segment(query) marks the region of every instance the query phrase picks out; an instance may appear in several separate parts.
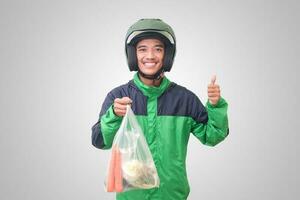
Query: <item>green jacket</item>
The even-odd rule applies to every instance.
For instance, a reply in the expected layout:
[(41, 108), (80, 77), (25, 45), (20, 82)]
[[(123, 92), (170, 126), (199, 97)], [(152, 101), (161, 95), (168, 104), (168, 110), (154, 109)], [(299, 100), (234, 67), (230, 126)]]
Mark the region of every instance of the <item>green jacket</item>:
[(108, 94), (102, 106), (99, 119), (92, 129), (92, 144), (96, 147), (102, 149), (107, 149), (111, 148), (114, 137), (122, 121), (122, 117), (116, 116), (113, 111), (112, 105), (115, 98), (121, 98), (126, 96), (133, 99), (132, 108), (143, 131), (153, 157), (160, 179), (160, 188), (145, 190), (134, 190), (117, 194), (117, 200), (186, 200), (190, 190), (186, 172), (186, 157), (189, 138), (191, 133), (199, 139), (204, 145), (214, 146), (222, 141), (229, 133), (227, 113), (227, 103), (222, 97), (214, 107), (208, 101), (205, 108), (197, 96), (189, 90), (170, 81), (165, 76), (159, 87), (151, 87), (146, 85), (141, 82), (137, 74), (135, 74), (134, 79), (125, 84), (114, 89)]

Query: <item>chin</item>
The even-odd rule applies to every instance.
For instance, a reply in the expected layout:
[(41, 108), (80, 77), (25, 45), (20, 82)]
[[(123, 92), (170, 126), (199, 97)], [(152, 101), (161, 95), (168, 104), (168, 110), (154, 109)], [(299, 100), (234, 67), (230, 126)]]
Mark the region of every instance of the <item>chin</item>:
[(144, 67), (141, 71), (146, 74), (151, 75), (153, 75), (157, 73), (161, 68), (160, 67), (154, 68), (150, 68)]
[(155, 71), (151, 70), (142, 70), (143, 73), (149, 75), (153, 75), (159, 70), (153, 70)]

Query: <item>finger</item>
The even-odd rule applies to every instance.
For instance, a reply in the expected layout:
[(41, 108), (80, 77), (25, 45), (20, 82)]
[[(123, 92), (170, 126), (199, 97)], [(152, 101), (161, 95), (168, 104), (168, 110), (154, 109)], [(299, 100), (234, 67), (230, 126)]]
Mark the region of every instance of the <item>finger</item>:
[(123, 96), (122, 101), (124, 104), (128, 104), (132, 103), (132, 100), (128, 97), (124, 97)]
[(116, 108), (113, 110), (117, 113), (120, 113), (125, 114), (126, 112), (126, 111)]
[(122, 98), (116, 98), (114, 101), (114, 103), (124, 105), (131, 104), (132, 102), (132, 100), (128, 97), (124, 97)]
[(119, 103), (122, 102), (121, 98), (115, 98), (114, 101), (115, 103)]
[(221, 87), (217, 84), (211, 85), (213, 84), (209, 84), (207, 87), (210, 89), (219, 88)]
[(208, 93), (208, 97), (219, 97), (221, 95), (218, 93)]
[(220, 95), (220, 92), (208, 92), (208, 94), (207, 92), (208, 96), (215, 95)]
[(220, 94), (220, 91), (214, 91), (212, 92), (208, 92), (208, 94)]
[(218, 96), (216, 97), (212, 97), (208, 99), (212, 100), (217, 100), (221, 97)]
[(220, 95), (220, 90), (212, 90), (214, 91), (210, 91), (206, 92), (208, 93), (208, 95), (216, 94)]
[(126, 111), (118, 109), (114, 109), (114, 111), (117, 115), (122, 116), (124, 116), (126, 113)]
[(218, 88), (208, 88), (207, 92), (210, 93), (220, 92), (220, 89)]
[(126, 105), (118, 103), (115, 103), (114, 106), (114, 108), (121, 110), (126, 110)]
[(128, 97), (125, 97), (121, 98), (117, 98), (113, 101), (117, 103), (126, 105), (132, 103), (132, 100)]
[(211, 84), (213, 84), (214, 85), (216, 81), (216, 75), (213, 75), (211, 79)]

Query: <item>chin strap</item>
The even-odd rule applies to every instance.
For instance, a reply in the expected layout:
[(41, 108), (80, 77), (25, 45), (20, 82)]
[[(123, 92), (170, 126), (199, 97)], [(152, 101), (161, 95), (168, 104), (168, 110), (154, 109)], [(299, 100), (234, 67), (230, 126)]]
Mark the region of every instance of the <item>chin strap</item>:
[(150, 80), (158, 80), (162, 78), (162, 73), (164, 72), (164, 68), (162, 67), (161, 69), (157, 71), (154, 75), (148, 75), (144, 73), (138, 69), (138, 73), (143, 77)]

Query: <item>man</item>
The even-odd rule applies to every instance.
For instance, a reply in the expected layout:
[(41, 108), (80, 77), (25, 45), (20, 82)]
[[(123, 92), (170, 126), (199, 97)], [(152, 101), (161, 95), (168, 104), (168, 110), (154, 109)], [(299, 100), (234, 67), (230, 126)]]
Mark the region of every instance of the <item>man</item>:
[(136, 116), (143, 131), (154, 160), (160, 179), (160, 187), (147, 190), (134, 190), (117, 194), (117, 200), (186, 200), (189, 193), (189, 186), (186, 171), (186, 157), (188, 140), (191, 133), (195, 136), (205, 145), (214, 146), (223, 140), (228, 134), (227, 103), (220, 95), (219, 85), (215, 84), (216, 78), (212, 78), (211, 82), (208, 86), (208, 101), (205, 108), (196, 95), (187, 89), (168, 80), (163, 73), (171, 70), (176, 50), (176, 42), (175, 35), (171, 27), (159, 19), (141, 19), (130, 27), (126, 36), (125, 47), (127, 59), (130, 71), (138, 71), (132, 80), (125, 84), (116, 88), (109, 92), (102, 106), (99, 119), (92, 129), (92, 142), (95, 147), (102, 149), (107, 149), (111, 148), (113, 139), (121, 123), (122, 118), (126, 112), (126, 105), (131, 104), (132, 109)]

